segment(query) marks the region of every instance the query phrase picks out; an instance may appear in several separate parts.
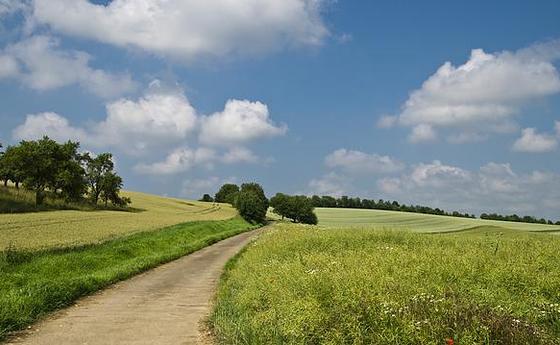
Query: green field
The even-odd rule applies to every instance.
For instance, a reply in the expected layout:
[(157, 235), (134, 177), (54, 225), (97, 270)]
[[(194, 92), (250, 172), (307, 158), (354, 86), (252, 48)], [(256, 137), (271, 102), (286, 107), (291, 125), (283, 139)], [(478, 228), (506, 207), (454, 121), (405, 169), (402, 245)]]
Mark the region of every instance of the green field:
[(358, 209), (326, 208), (318, 208), (315, 210), (319, 219), (319, 225), (331, 227), (368, 227), (372, 226), (379, 227), (394, 228), (423, 232), (440, 232), (461, 231), (479, 227), (496, 227), (513, 230), (536, 231), (545, 231), (555, 233), (560, 233), (560, 226), (539, 224), (498, 221), (454, 217), (413, 213), (378, 210)]
[(219, 342), (225, 344), (444, 344), (452, 338), (455, 344), (560, 344), (560, 238), (546, 233), (532, 233), (493, 227), (476, 228), (470, 231), (428, 234), (401, 230), (319, 227), (282, 224), (262, 236), (241, 255), (230, 263), (220, 285), (216, 307), (209, 321)]
[(133, 212), (113, 211), (83, 211), (69, 210), (12, 214), (0, 214), (0, 250), (12, 245), (18, 248), (47, 248), (55, 246), (71, 246), (103, 242), (110, 239), (138, 232), (149, 231), (184, 222), (206, 220), (220, 220), (229, 219), (236, 216), (237, 212), (230, 205), (207, 203), (162, 197), (134, 192), (122, 192), (133, 200), (131, 207), (137, 210)]

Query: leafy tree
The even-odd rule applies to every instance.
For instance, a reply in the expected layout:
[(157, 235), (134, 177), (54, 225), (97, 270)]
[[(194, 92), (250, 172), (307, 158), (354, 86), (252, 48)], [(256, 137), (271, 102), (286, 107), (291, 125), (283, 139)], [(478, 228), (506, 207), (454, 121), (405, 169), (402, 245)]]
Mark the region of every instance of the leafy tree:
[(255, 223), (264, 223), (266, 220), (266, 213), (267, 213), (269, 204), (262, 188), (258, 183), (246, 183), (242, 185), (240, 190), (237, 194), (235, 205), (240, 215), (247, 221)]
[(202, 198), (198, 201), (207, 202), (212, 202), (215, 200), (208, 194), (204, 194)]
[(116, 206), (122, 207), (127, 205), (131, 201), (127, 198), (121, 198), (119, 194), (123, 186), (123, 182), (122, 178), (115, 173), (111, 171), (105, 174), (102, 178), (100, 184), (100, 189), (101, 191), (100, 196), (104, 203), (106, 208), (109, 202)]
[(271, 199), (271, 205), (274, 209), (274, 212), (284, 217), (291, 219), (293, 222), (309, 224), (317, 224), (318, 220), (314, 212), (314, 207), (313, 200), (305, 196), (290, 196), (279, 193)]
[(86, 155), (86, 172), (85, 176), (89, 189), (91, 202), (96, 205), (103, 190), (104, 179), (108, 174), (113, 173), (114, 165), (112, 158), (112, 154), (108, 153), (103, 153), (91, 158), (90, 154)]
[(227, 183), (229, 184), (224, 184), (216, 194), (214, 198), (216, 202), (234, 204), (237, 193), (240, 191), (239, 187), (235, 184), (231, 184)]
[(18, 146), (8, 146), (5, 151), (0, 157), (0, 181), (1, 179), (6, 187), (9, 180), (15, 184), (16, 188), (19, 188), (20, 183), (23, 181), (23, 175), (22, 166), (23, 162), (21, 158), (21, 148)]

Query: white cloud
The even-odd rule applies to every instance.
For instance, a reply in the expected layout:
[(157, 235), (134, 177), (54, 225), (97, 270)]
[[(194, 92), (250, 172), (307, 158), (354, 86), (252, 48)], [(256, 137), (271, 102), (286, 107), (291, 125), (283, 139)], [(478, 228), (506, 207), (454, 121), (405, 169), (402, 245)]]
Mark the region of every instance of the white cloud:
[(246, 163), (253, 163), (258, 161), (258, 157), (250, 150), (246, 148), (240, 147), (236, 147), (229, 150), (223, 155), (222, 160), (224, 163), (229, 164), (245, 162)]
[(178, 91), (162, 92), (153, 89), (143, 97), (137, 100), (121, 99), (107, 105), (107, 119), (95, 126), (95, 135), (102, 138), (104, 145), (115, 146), (126, 152), (133, 154), (139, 154), (145, 151), (165, 147), (186, 140), (195, 129), (198, 121), (196, 112), (186, 97)]
[(375, 154), (370, 154), (359, 151), (342, 149), (338, 149), (330, 154), (325, 159), (326, 165), (331, 168), (339, 168), (349, 173), (362, 174), (383, 174), (397, 172), (404, 169), (404, 164), (388, 156), (382, 156)]
[(560, 175), (549, 172), (535, 171), (525, 174), (516, 174), (509, 163), (499, 163), (491, 162), (483, 166), (477, 171), (472, 171), (435, 161), (414, 165), (410, 171), (397, 177), (388, 177), (377, 180), (377, 189), (385, 198), (396, 199), (401, 202), (419, 204), (443, 208), (447, 210), (458, 210), (478, 213), (485, 212), (513, 213), (535, 215), (546, 215), (557, 219), (557, 209), (552, 206), (560, 202)]
[(259, 53), (277, 50), (285, 47), (303, 45), (319, 45), (329, 33), (322, 21), (321, 11), (326, 1), (320, 0), (207, 0), (202, 2), (198, 0), (115, 0), (106, 5), (94, 4), (86, 0), (35, 0), (33, 17), (37, 23), (49, 25), (52, 29), (65, 34), (92, 39), (117, 46), (139, 48), (159, 55), (170, 56), (177, 59), (190, 60), (204, 56), (226, 57)]
[(521, 137), (514, 143), (513, 148), (514, 151), (523, 152), (539, 153), (552, 151), (555, 150), (558, 145), (557, 140), (553, 136), (545, 134), (541, 134), (537, 133), (535, 128), (527, 128), (523, 129)]
[(331, 172), (321, 177), (310, 181), (308, 186), (311, 194), (323, 195), (336, 196), (341, 196), (345, 194), (347, 190), (348, 181), (346, 177)]
[(180, 173), (187, 171), (197, 166), (202, 166), (211, 167), (212, 162), (216, 161), (216, 154), (214, 150), (206, 148), (191, 149), (189, 148), (179, 148), (169, 154), (164, 161), (151, 164), (146, 164), (142, 163), (135, 166), (134, 169), (137, 173), (149, 175), (168, 175)]
[(7, 55), (0, 55), (0, 79), (3, 78), (11, 78), (16, 77), (19, 73), (19, 66), (17, 61), (13, 56)]
[(229, 100), (226, 104), (224, 110), (203, 118), (201, 126), (200, 140), (203, 144), (218, 146), (228, 146), (237, 144), (241, 144), (264, 137), (272, 137), (285, 134), (287, 130), (287, 126), (283, 125), (278, 126), (273, 123), (269, 117), (269, 111), (267, 105), (259, 102), (252, 102), (245, 100)]
[(433, 141), (437, 139), (437, 135), (432, 126), (427, 124), (420, 124), (415, 126), (410, 134), (408, 138), (409, 142), (413, 143), (417, 143)]
[(90, 67), (91, 56), (84, 52), (71, 50), (67, 51), (61, 50), (59, 40), (48, 36), (34, 36), (12, 45), (8, 46), (0, 57), (3, 66), (0, 69), (0, 78), (16, 78), (29, 88), (40, 91), (50, 90), (71, 85), (78, 84), (89, 92), (104, 98), (109, 98), (128, 93), (136, 89), (137, 85), (128, 74), (112, 74), (108, 72)]
[(451, 128), (459, 131), (482, 132), (501, 132), (505, 129), (511, 130), (512, 118), (521, 112), (524, 106), (534, 101), (560, 92), (560, 75), (552, 62), (560, 57), (560, 41), (553, 41), (513, 52), (506, 51), (492, 54), (487, 53), (480, 49), (473, 50), (470, 59), (462, 65), (456, 67), (450, 61), (443, 64), (436, 72), (424, 82), (421, 88), (412, 92), (398, 116), (398, 122), (401, 126), (414, 127), (412, 137), (416, 137), (421, 128), (432, 128), (431, 132), (443, 128)]
[(13, 137), (19, 140), (32, 140), (41, 138), (45, 135), (47, 135), (53, 139), (61, 142), (69, 140), (82, 141), (87, 140), (88, 136), (84, 130), (82, 129), (71, 126), (67, 119), (55, 113), (49, 112), (36, 114), (27, 115), (25, 122), (13, 130)]

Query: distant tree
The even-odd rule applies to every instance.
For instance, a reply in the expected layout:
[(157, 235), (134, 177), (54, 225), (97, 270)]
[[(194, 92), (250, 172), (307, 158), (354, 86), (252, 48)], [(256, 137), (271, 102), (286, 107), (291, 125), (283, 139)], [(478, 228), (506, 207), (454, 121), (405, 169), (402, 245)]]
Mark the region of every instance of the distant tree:
[(112, 154), (108, 153), (103, 153), (92, 158), (89, 154), (85, 156), (86, 162), (86, 172), (85, 176), (89, 189), (89, 193), (91, 202), (96, 205), (103, 190), (104, 179), (108, 174), (113, 173), (114, 165), (112, 158)]
[(266, 215), (269, 205), (268, 199), (267, 199), (261, 186), (256, 183), (246, 183), (242, 185), (240, 190), (237, 194), (234, 207), (236, 207), (240, 215), (246, 220), (253, 223), (264, 223), (266, 220)]
[(228, 183), (229, 184), (224, 184), (216, 194), (214, 199), (216, 202), (223, 203), (228, 203), (233, 205), (237, 194), (240, 190), (238, 186), (237, 185)]
[(5, 151), (0, 157), (0, 181), (1, 179), (6, 187), (8, 182), (9, 181), (13, 182), (18, 189), (20, 184), (23, 180), (23, 162), (21, 152), (21, 148), (18, 146), (8, 146)]
[(275, 213), (280, 215), (280, 216), (288, 218), (297, 223), (313, 224), (317, 224), (318, 220), (314, 212), (314, 208), (312, 199), (305, 196), (290, 196), (280, 193), (272, 198), (270, 204), (273, 208)]
[(200, 201), (205, 202), (212, 202), (215, 200), (208, 194), (204, 194), (202, 198), (201, 197)]

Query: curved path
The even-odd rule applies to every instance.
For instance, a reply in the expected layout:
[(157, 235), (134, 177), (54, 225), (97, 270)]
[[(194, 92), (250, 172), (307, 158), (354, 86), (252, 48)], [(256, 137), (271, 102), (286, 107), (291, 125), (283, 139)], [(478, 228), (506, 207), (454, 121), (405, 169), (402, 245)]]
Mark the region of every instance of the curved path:
[(203, 342), (200, 330), (200, 322), (208, 315), (215, 289), (225, 264), (257, 235), (260, 230), (254, 230), (222, 241), (189, 255), (117, 284), (94, 295), (81, 299), (73, 306), (55, 313), (51, 316), (8, 340), (7, 344), (64, 345), (158, 344), (163, 345), (195, 344)]

